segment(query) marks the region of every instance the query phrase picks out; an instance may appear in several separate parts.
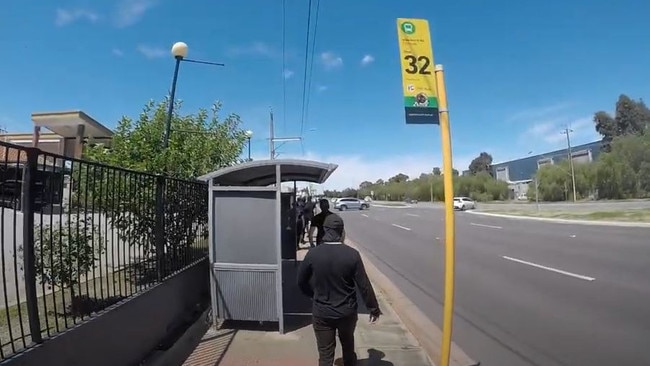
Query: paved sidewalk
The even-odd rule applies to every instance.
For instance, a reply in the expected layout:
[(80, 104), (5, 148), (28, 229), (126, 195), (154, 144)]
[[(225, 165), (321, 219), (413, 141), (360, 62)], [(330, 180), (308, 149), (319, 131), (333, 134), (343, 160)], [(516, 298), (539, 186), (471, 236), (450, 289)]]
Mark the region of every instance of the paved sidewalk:
[[(185, 362), (183, 366), (247, 366), (251, 365), (280, 366), (304, 366), (317, 364), (318, 358), (313, 330), (310, 323), (310, 315), (305, 313), (286, 316), (285, 326), (288, 331), (282, 336), (276, 331), (229, 329), (209, 329), (202, 339), (198, 346)], [(356, 333), (356, 347), (360, 366), (432, 366), (425, 353), (414, 338), (406, 329), (394, 312), (379, 289), (375, 286), (380, 306), (384, 314), (376, 324), (369, 324), (365, 308), (360, 310), (359, 320)], [(336, 352), (338, 361), (334, 364), (342, 365), (340, 358), (341, 352), (339, 343)], [(290, 296), (303, 296), (296, 292), (297, 287), (289, 292)], [(300, 251), (299, 258), (303, 257), (305, 251)]]

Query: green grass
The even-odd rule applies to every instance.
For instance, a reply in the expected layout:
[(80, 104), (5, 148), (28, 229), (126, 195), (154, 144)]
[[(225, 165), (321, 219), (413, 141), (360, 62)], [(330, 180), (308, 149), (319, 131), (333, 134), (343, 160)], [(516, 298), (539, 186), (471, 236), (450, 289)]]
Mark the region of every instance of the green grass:
[(408, 206), (404, 203), (398, 202), (378, 202), (380, 203), (376, 203), (376, 205), (387, 206), (399, 207), (403, 207)]
[[(99, 303), (77, 305), (82, 309), (77, 316), (69, 313), (72, 296), (70, 289), (59, 289), (38, 297), (38, 309), (43, 339), (62, 331), (89, 318), (95, 313), (104, 309), (115, 303), (138, 293), (151, 286), (153, 282), (147, 283), (146, 275), (141, 268), (130, 274), (128, 268), (110, 273), (104, 272), (104, 276), (89, 280), (74, 286), (74, 294), (75, 298), (85, 297)], [(20, 351), (30, 346), (31, 342), (27, 304), (22, 296), (22, 303), (0, 309), (0, 339), (2, 351), (5, 357)], [(207, 238), (199, 238), (191, 248), (207, 253)], [(42, 291), (41, 285), (37, 282), (37, 291)], [(25, 335), (25, 339), (23, 344), (21, 328)], [(130, 278), (133, 274), (141, 278)], [(146, 265), (147, 273), (151, 266)], [(79, 304), (78, 300), (75, 304)]]
[(644, 222), (650, 223), (650, 209), (633, 209), (635, 210), (615, 211), (594, 211), (590, 212), (560, 211), (542, 211), (538, 212), (529, 210), (486, 210), (485, 212), (512, 215), (549, 218), (582, 220), (607, 221)]
[[(63, 290), (59, 289), (38, 298), (38, 308), (41, 327), (43, 337), (57, 333), (90, 317), (90, 314), (72, 316), (68, 311), (72, 300), (72, 292), (68, 289)], [(11, 306), (5, 309), (0, 309), (0, 340), (2, 340), (2, 350), (5, 355), (11, 354), (24, 348), (23, 342), (21, 338), (21, 326), (26, 336), (25, 343), (28, 347), (31, 342), (29, 323), (27, 312), (27, 304), (24, 300), (22, 303)], [(136, 286), (134, 282), (129, 280), (123, 271), (118, 271), (85, 282), (75, 286), (75, 297), (84, 296), (102, 299), (114, 297), (118, 300), (136, 293), (140, 286)], [(39, 290), (42, 289), (40, 284), (37, 284)], [(92, 311), (98, 311), (103, 309), (92, 309)], [(13, 338), (13, 348), (10, 340)], [(112, 305), (109, 301), (106, 306)]]

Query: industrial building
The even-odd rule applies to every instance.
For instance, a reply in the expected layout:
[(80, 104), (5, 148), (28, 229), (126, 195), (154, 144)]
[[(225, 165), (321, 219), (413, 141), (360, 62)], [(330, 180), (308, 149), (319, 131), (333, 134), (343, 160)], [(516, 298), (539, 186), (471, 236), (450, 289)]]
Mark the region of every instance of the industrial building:
[[(568, 159), (568, 149), (562, 149), (542, 154), (532, 155), (518, 159), (492, 165), (492, 174), (497, 180), (506, 181), (509, 185), (511, 199), (527, 199), (528, 188), (537, 170), (544, 165), (559, 163)], [(574, 163), (586, 163), (594, 161), (598, 156), (601, 150), (601, 141), (594, 142), (571, 147), (571, 155)]]

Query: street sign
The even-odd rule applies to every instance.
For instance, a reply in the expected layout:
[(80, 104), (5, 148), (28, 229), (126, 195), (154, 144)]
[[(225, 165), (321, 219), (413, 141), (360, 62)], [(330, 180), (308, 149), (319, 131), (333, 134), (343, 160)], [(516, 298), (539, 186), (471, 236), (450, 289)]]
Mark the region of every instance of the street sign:
[(439, 124), (438, 97), (435, 74), (433, 52), (428, 21), (423, 19), (397, 18), (397, 28), (401, 63), (405, 116), (406, 124)]

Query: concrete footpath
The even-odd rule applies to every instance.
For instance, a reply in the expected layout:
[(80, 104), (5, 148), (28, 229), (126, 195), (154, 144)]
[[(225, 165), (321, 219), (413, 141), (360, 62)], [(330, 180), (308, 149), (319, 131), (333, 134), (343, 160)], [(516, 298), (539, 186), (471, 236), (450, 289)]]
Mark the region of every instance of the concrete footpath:
[[(277, 331), (267, 330), (225, 329), (208, 329), (199, 342), (196, 348), (183, 364), (185, 366), (224, 366), (273, 365), (294, 366), (316, 365), (318, 358), (314, 334), (310, 323), (311, 317), (307, 312), (286, 316), (286, 334), (280, 335)], [(360, 366), (433, 366), (426, 353), (401, 321), (389, 304), (383, 292), (375, 285), (380, 306), (384, 314), (375, 324), (369, 324), (366, 310), (361, 308), (356, 333), (356, 348)], [(337, 344), (335, 365), (342, 365), (340, 344)], [(302, 249), (299, 253), (299, 260), (304, 257), (306, 251)], [(292, 291), (291, 296), (303, 296)]]

